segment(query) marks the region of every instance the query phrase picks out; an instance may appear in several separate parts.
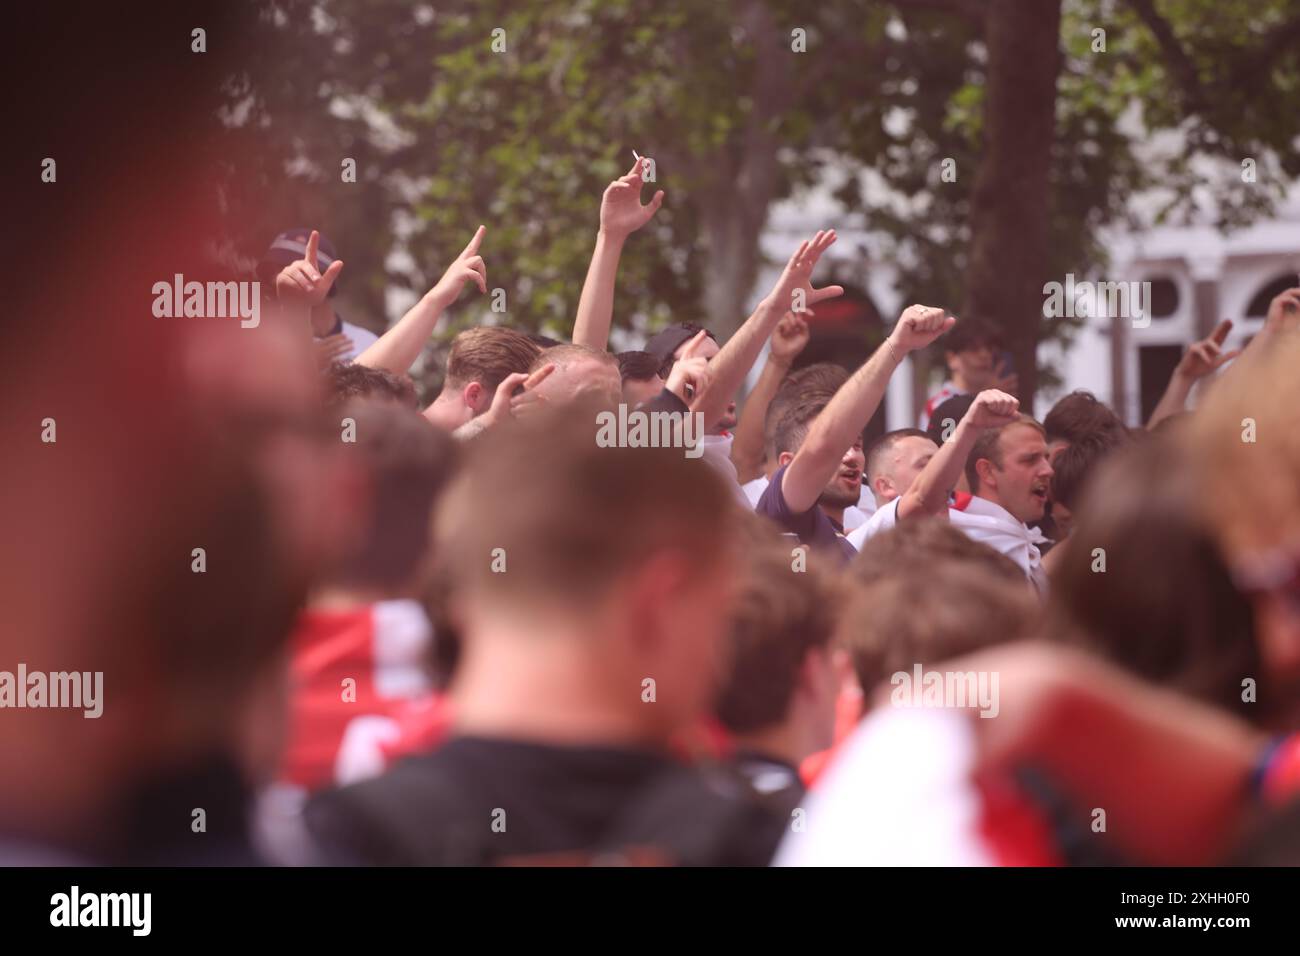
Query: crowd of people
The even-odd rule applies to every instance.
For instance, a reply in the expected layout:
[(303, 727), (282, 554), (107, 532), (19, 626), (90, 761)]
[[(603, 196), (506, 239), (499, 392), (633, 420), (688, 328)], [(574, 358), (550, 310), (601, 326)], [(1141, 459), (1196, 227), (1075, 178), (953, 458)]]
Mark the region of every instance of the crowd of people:
[[(1067, 393), (1037, 422), (1020, 404), (993, 325), (931, 305), (909, 305), (861, 368), (797, 364), (820, 303), (843, 293), (812, 278), (837, 234), (825, 229), (801, 243), (751, 315), (725, 342), (690, 322), (668, 326), (635, 351), (608, 351), (620, 256), (665, 200), (661, 190), (645, 201), (641, 160), (604, 191), (594, 252), (568, 343), (499, 326), (471, 327), (452, 340), (440, 391), (423, 409), (409, 371), (466, 285), (487, 293), (490, 232), (481, 226), (435, 286), (381, 336), (346, 321), (335, 305), (346, 253), (311, 228), (277, 235), (257, 269), (267, 300), (259, 329), (197, 328), (178, 333), (177, 361), (135, 380), (95, 429), (61, 432), (58, 462), (21, 456), (8, 475), (29, 504), (11, 529), (30, 560), (6, 562), (19, 654), (106, 674), (103, 720), (29, 711), (0, 721), (0, 745), (24, 789), (0, 788), (0, 860), (151, 863), (722, 865), (1300, 862), (1289, 801), (1300, 787), (1300, 287), (1279, 295), (1245, 350), (1227, 350), (1228, 322), (1188, 349), (1150, 423), (1134, 429), (1089, 392)], [(913, 427), (862, 437), (902, 362), (922, 349), (941, 350), (950, 374)], [(596, 440), (600, 416), (617, 409), (696, 418), (704, 427), (693, 447)], [(90, 361), (53, 364), (52, 376), (96, 383), (107, 373)], [(56, 589), (24, 572), (58, 559), (65, 568)], [(136, 418), (128, 439), (107, 427), (124, 402)], [(742, 385), (765, 362), (738, 413)]]

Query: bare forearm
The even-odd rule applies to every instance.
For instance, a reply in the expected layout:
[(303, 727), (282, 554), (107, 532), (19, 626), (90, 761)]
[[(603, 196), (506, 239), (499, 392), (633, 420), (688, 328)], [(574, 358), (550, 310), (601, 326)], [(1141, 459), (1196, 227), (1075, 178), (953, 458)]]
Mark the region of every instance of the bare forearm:
[(749, 371), (785, 311), (765, 298), (754, 312), (728, 341), (710, 363), (712, 374), (710, 384), (692, 404), (692, 411), (703, 413), (705, 428), (711, 428), (722, 416), (729, 402), (733, 399), (745, 376)]
[(949, 494), (959, 481), (966, 462), (980, 432), (963, 419), (950, 437), (938, 450), (899, 501), (897, 517), (901, 519), (916, 516), (930, 516), (945, 515), (947, 511)]
[(765, 422), (768, 408), (789, 369), (787, 365), (769, 357), (754, 388), (746, 400), (733, 442), (731, 456), (736, 469), (739, 481), (743, 483), (754, 479), (761, 473), (764, 456), (764, 443)]
[(814, 421), (804, 442), (784, 475), (782, 491), (791, 509), (797, 512), (805, 511), (814, 505), (845, 454), (871, 419), (883, 398), (890, 378), (901, 362), (901, 352), (887, 340), (835, 395)]
[(448, 304), (430, 291), (394, 325), (355, 359), (356, 363), (373, 368), (384, 369), (395, 374), (404, 374), (408, 372), (432, 333), (438, 321)]
[(615, 285), (624, 239), (610, 236), (602, 231), (598, 234), (593, 254), (580, 296), (573, 334), (573, 343), (604, 351), (607, 347), (611, 327)]

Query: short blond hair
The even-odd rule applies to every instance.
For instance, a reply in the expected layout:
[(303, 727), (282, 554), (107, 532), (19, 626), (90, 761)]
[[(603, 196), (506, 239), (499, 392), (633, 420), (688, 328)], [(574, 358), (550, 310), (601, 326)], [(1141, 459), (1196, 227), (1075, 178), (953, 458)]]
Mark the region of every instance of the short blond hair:
[(478, 382), (489, 392), (494, 392), (501, 382), (511, 374), (527, 372), (540, 351), (538, 346), (524, 334), (512, 329), (497, 327), (480, 327), (461, 332), (453, 340), (448, 358), (445, 383), (456, 389), (472, 382)]

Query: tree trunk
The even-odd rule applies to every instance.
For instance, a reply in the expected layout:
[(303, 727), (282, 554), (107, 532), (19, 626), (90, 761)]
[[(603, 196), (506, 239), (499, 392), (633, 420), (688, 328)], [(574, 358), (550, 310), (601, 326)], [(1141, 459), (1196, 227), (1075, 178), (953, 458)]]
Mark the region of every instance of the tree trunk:
[(980, 317), (1002, 329), (1019, 377), (1019, 396), (1024, 410), (1032, 410), (1037, 384), (1037, 354), (1043, 306), (1042, 285), (1048, 280), (1049, 178), (1055, 130), (1056, 83), (1061, 66), (1059, 43), (1060, 0), (991, 0), (985, 25), (988, 56), (983, 157), (971, 198), (972, 240), (963, 317)]
[(780, 168), (777, 153), (781, 145), (774, 122), (795, 104), (799, 92), (784, 71), (773, 67), (789, 58), (789, 34), (779, 27), (764, 0), (751, 0), (735, 13), (755, 51), (757, 65), (750, 82), (749, 97), (752, 103), (740, 149), (734, 155), (734, 164), (712, 160), (708, 167), (718, 175), (701, 202), (705, 235), (708, 240), (709, 268), (704, 272), (702, 296), (706, 325), (723, 339), (736, 330), (747, 315), (746, 307), (757, 276), (761, 252), (758, 241), (779, 186)]

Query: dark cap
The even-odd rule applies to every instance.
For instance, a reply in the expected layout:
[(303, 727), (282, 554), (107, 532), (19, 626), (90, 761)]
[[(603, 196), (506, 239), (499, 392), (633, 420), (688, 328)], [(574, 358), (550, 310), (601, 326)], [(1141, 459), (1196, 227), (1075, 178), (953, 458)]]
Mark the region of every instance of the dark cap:
[[(304, 257), (306, 253), (306, 244), (313, 230), (305, 228), (296, 228), (288, 230), (277, 235), (257, 265), (257, 276), (266, 285), (274, 285), (275, 276), (286, 266)], [(321, 232), (319, 239), (317, 261), (319, 271), (323, 273), (328, 266), (338, 258), (335, 248), (329, 239)], [(337, 281), (328, 292), (329, 296), (333, 296), (338, 288)]]
[(716, 342), (714, 334), (693, 323), (680, 323), (666, 327), (654, 335), (646, 344), (644, 351), (654, 356), (659, 362), (661, 373), (666, 378), (665, 368), (671, 366), (674, 354), (678, 348), (701, 331), (706, 331), (708, 336)]

